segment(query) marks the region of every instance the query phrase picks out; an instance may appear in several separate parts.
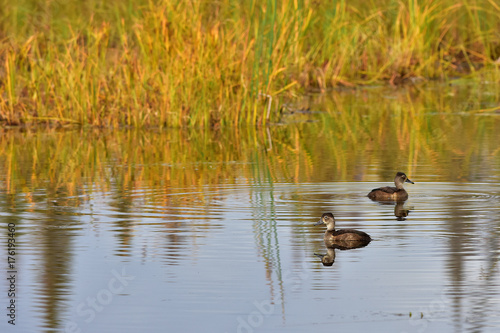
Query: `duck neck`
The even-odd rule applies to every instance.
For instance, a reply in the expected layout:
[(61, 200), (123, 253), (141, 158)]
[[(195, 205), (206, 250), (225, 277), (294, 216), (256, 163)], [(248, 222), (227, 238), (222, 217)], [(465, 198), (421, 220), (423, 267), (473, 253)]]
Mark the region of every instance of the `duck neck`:
[(327, 226), (327, 232), (331, 232), (335, 231), (335, 222), (331, 222), (333, 223), (328, 223)]
[(403, 184), (402, 182), (396, 181), (395, 184), (397, 189), (400, 190), (404, 189)]

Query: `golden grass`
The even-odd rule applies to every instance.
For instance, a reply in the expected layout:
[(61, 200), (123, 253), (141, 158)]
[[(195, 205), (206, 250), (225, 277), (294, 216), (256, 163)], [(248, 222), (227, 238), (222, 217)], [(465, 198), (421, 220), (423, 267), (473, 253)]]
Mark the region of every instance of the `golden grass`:
[[(106, 127), (168, 127), (191, 126), (202, 127), (235, 126), (242, 124), (264, 124), (280, 120), (278, 111), (280, 103), (311, 89), (323, 91), (338, 85), (352, 86), (386, 82), (397, 84), (415, 79), (445, 79), (471, 73), (478, 76), (493, 72), (495, 80), (499, 79), (500, 37), (500, 7), (494, 0), (391, 1), (387, 0), (357, 1), (268, 0), (244, 2), (224, 0), (210, 2), (196, 1), (136, 0), (42, 2), (31, 0), (1, 1), (0, 34), (0, 120), (6, 125), (27, 125), (40, 123)], [(271, 112), (266, 107), (272, 97)]]

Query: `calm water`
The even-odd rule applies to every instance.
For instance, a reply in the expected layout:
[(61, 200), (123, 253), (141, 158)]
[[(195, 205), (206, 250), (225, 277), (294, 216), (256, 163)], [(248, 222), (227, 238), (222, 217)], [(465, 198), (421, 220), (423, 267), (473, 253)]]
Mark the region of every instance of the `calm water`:
[[(133, 133), (75, 132), (3, 133), (0, 145), (0, 215), (3, 274), (0, 301), (3, 310), (0, 332), (297, 332), (366, 331), (413, 332), (497, 332), (500, 327), (500, 113), (479, 111), (498, 104), (495, 94), (466, 88), (471, 95), (461, 95), (461, 87), (435, 91), (360, 92), (310, 100), (314, 112), (286, 115), (283, 124), (266, 129), (243, 132), (189, 132), (180, 131)], [(324, 228), (312, 226), (324, 212), (334, 212), (339, 228), (355, 228), (367, 232), (374, 239), (367, 247), (344, 251), (326, 249), (322, 239)], [(383, 204), (369, 200), (365, 195), (376, 186), (389, 185), (397, 171), (405, 171), (415, 184), (406, 184), (410, 197), (403, 205)], [(15, 300), (15, 327), (7, 322), (10, 300)], [(9, 267), (8, 243), (16, 242), (13, 266)], [(318, 256), (328, 254), (335, 263), (325, 267)], [(8, 296), (12, 281), (16, 297)], [(350, 109), (357, 110), (351, 117), (345, 113)]]

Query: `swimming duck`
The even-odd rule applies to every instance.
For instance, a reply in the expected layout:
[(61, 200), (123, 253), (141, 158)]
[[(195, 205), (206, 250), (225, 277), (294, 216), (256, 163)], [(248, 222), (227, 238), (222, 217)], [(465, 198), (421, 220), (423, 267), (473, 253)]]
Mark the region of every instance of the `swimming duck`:
[(324, 240), (327, 247), (340, 248), (353, 248), (365, 246), (371, 241), (371, 237), (364, 232), (352, 229), (345, 229), (335, 230), (335, 219), (332, 213), (324, 213), (321, 217), (319, 221), (315, 225), (326, 224), (327, 230), (324, 235)]
[(405, 173), (401, 172), (397, 172), (397, 173), (394, 179), (395, 187), (387, 186), (374, 189), (368, 194), (368, 197), (373, 200), (399, 201), (403, 201), (408, 199), (408, 194), (403, 187), (404, 182), (414, 184), (414, 182), (407, 177)]

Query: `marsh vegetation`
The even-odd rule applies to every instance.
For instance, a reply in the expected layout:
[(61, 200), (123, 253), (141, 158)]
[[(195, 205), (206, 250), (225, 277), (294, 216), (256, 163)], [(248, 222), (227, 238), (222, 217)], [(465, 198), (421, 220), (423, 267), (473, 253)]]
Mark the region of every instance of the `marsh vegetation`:
[[(69, 1), (1, 0), (0, 23), (0, 119), (4, 125), (49, 124), (110, 127), (178, 127), (183, 126), (212, 127), (277, 122), (281, 120), (280, 106), (308, 91), (324, 91), (336, 87), (352, 87), (382, 83), (397, 84), (470, 75), (479, 81), (499, 80), (500, 34), (500, 7), (495, 0), (315, 1), (311, 0), (259, 1), (173, 1), (151, 0)], [(270, 112), (266, 109), (271, 97), (272, 101)]]

